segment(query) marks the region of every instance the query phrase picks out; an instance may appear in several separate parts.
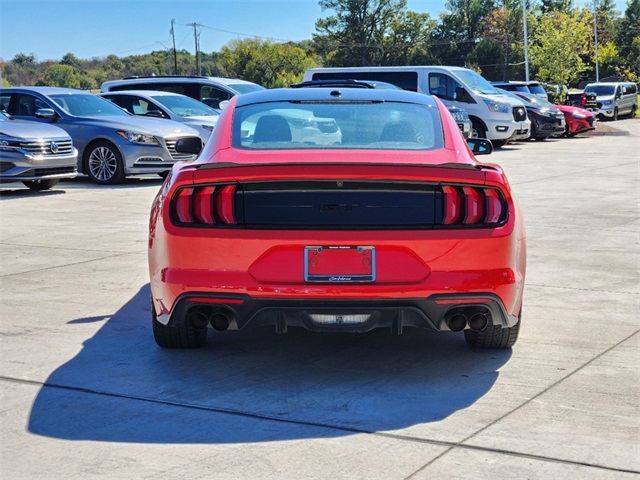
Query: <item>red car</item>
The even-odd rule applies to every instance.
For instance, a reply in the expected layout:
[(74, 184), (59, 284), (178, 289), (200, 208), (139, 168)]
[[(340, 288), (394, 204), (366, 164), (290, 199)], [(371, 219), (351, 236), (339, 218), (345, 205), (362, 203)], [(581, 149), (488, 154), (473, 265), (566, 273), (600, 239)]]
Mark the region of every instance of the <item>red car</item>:
[(596, 115), (590, 111), (577, 107), (565, 105), (557, 105), (547, 101), (542, 100), (538, 97), (518, 92), (512, 92), (516, 95), (530, 102), (543, 106), (556, 108), (562, 112), (565, 118), (566, 126), (565, 134), (568, 136), (574, 136), (577, 134), (596, 129)]
[[(273, 89), (234, 97), (222, 113), (212, 136), (196, 160), (175, 166), (153, 202), (150, 221), (149, 254), (153, 334), (159, 347), (190, 348), (204, 345), (208, 329), (222, 331), (269, 325), (282, 334), (290, 327), (303, 327), (313, 331), (362, 332), (384, 326), (399, 335), (407, 327), (463, 332), (469, 346), (481, 348), (509, 348), (515, 343), (519, 332), (525, 274), (525, 234), (523, 218), (501, 167), (477, 162), (446, 107), (435, 97), (399, 90), (340, 88)], [(491, 153), (489, 140), (468, 139), (476, 153)], [(198, 152), (201, 145), (182, 140), (175, 148), (186, 153)]]

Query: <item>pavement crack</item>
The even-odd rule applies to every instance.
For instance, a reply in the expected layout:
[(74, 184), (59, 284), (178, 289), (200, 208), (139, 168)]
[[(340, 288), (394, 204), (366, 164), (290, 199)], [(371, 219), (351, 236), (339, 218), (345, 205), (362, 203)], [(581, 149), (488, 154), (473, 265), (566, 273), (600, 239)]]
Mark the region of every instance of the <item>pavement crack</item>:
[(121, 253), (119, 254), (114, 254), (97, 258), (77, 262), (67, 263), (60, 265), (52, 266), (43, 268), (11, 273), (0, 275), (0, 278), (4, 278), (28, 274), (36, 273), (74, 266), (100, 261), (107, 259), (130, 255), (136, 255), (140, 253)]
[(79, 387), (9, 377), (0, 375), (0, 381), (75, 392), (154, 404), (248, 418), (261, 421), (268, 421), (306, 427), (313, 427), (355, 434), (366, 434), (399, 441), (403, 441), (433, 446), (448, 447), (444, 451), (418, 470), (410, 475), (406, 479), (412, 478), (417, 474), (451, 451), (456, 448), (527, 458), (542, 461), (588, 467), (613, 472), (640, 474), (640, 470), (632, 470), (570, 460), (501, 449), (463, 444), (468, 440), (522, 407), (552, 388), (571, 375), (633, 336), (631, 335), (558, 381), (528, 401), (504, 415), (490, 424), (459, 442), (451, 442), (375, 431), (338, 425), (275, 417), (238, 410), (215, 407), (130, 395)]
[(456, 448), (462, 448), (508, 454), (523, 457), (568, 464), (585, 466), (613, 471), (629, 473), (636, 473), (640, 474), (640, 470), (634, 470), (620, 469), (582, 462), (567, 460), (544, 456), (502, 450), (470, 445), (466, 445), (465, 443), (496, 424), (533, 402), (546, 393), (591, 364), (608, 353), (629, 340), (640, 332), (640, 328), (612, 346), (608, 348), (573, 370), (521, 404), (496, 419), (449, 448), (434, 458), (410, 475), (405, 478), (405, 480), (413, 478), (419, 473), (423, 471), (435, 462), (449, 453)]

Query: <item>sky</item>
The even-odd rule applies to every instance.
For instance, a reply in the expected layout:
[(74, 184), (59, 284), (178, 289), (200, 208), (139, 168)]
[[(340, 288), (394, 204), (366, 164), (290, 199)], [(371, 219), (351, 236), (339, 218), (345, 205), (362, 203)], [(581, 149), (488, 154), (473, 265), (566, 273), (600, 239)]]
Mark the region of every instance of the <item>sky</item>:
[[(192, 24), (200, 23), (200, 50), (208, 53), (219, 50), (231, 40), (257, 36), (278, 41), (296, 41), (311, 39), (317, 18), (329, 16), (332, 12), (321, 10), (317, 0), (41, 0), (0, 0), (0, 59), (11, 60), (17, 53), (34, 54), (37, 61), (59, 60), (69, 51), (82, 60), (114, 54), (121, 57), (172, 48), (171, 20), (175, 19), (176, 48), (196, 52)], [(437, 19), (439, 12), (445, 11), (446, 0), (408, 0), (408, 9), (428, 14)], [(617, 9), (623, 12), (627, 3), (623, 0), (616, 0)], [(577, 0), (577, 4), (584, 4), (589, 0)]]
[[(0, 0), (0, 58), (9, 61), (18, 53), (35, 54), (37, 61), (59, 60), (69, 51), (82, 59), (111, 55), (124, 56), (148, 53), (153, 50), (172, 49), (171, 20), (175, 19), (176, 48), (195, 52), (195, 46), (192, 23), (200, 23), (200, 49), (207, 53), (217, 51), (231, 40), (257, 36), (282, 41), (297, 41), (310, 39), (315, 31), (315, 20), (331, 14), (321, 10), (316, 0), (59, 0)], [(444, 11), (445, 0), (408, 0), (409, 10), (429, 13), (436, 18), (439, 11)]]

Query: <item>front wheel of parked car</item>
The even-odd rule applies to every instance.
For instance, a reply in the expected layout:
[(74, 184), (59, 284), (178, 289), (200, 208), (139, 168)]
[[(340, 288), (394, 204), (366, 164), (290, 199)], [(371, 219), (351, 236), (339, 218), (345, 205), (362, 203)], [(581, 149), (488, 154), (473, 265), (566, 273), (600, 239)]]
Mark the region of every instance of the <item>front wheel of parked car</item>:
[(465, 340), (469, 347), (483, 349), (497, 349), (510, 348), (516, 343), (518, 336), (521, 323), (521, 314), (517, 323), (511, 327), (503, 327), (489, 323), (484, 330), (480, 331), (468, 330), (464, 330)]
[(91, 180), (98, 184), (109, 185), (121, 183), (125, 179), (124, 166), (122, 156), (117, 148), (112, 143), (105, 141), (101, 141), (93, 144), (89, 147), (85, 157), (85, 173), (89, 176)]
[(206, 341), (207, 332), (207, 328), (195, 328), (190, 325), (186, 324), (174, 326), (167, 326), (158, 321), (156, 315), (155, 308), (152, 301), (151, 305), (153, 334), (157, 345), (163, 348), (172, 349), (180, 348), (184, 349), (191, 348), (198, 348), (204, 346)]
[(28, 181), (26, 180), (22, 183), (27, 187), (33, 190), (39, 191), (51, 189), (53, 187), (59, 182), (59, 179), (49, 179), (45, 180), (36, 180)]
[(486, 131), (482, 125), (478, 122), (476, 121), (472, 121), (472, 125), (471, 138), (487, 138), (486, 135)]

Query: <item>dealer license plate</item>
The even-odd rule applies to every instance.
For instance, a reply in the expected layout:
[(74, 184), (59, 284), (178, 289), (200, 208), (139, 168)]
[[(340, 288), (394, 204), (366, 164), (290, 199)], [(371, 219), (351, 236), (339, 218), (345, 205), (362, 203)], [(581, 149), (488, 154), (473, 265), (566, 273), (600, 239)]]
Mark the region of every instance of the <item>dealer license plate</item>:
[(348, 283), (353, 282), (374, 282), (376, 273), (375, 248), (371, 246), (306, 246), (304, 252), (304, 273), (305, 281), (312, 282)]

